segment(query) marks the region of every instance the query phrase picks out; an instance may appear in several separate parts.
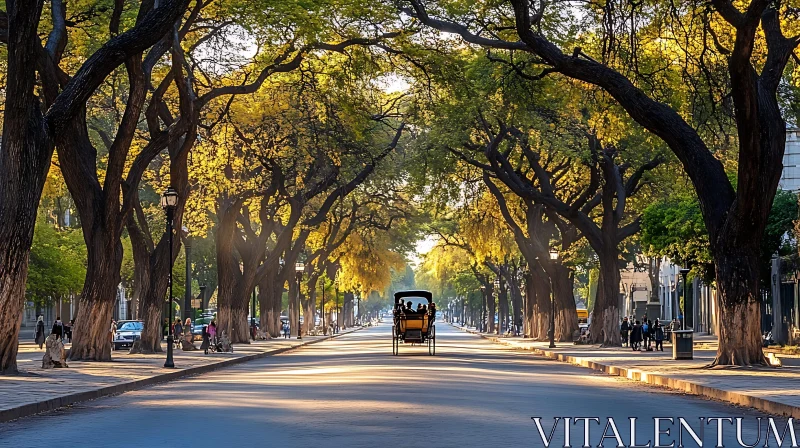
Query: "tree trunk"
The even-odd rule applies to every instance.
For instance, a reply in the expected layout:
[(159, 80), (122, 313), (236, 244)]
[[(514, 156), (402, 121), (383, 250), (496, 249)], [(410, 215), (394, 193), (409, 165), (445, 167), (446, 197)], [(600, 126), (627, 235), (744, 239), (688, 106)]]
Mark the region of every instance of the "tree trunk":
[(25, 2), (8, 2), (8, 30), (5, 109), (0, 159), (0, 374), (17, 374), (18, 336), (24, 308), (25, 286), (28, 270), (28, 260), (40, 198), (50, 165), (54, 144), (47, 139), (39, 101), (35, 96), (37, 47), (40, 41), (37, 32), (43, 1)]
[(498, 334), (502, 334), (505, 329), (506, 331), (509, 327), (508, 322), (508, 290), (507, 285), (502, 280), (500, 286), (498, 293), (499, 323)]
[(354, 298), (354, 294), (351, 292), (345, 292), (343, 296), (343, 318), (344, 320), (343, 327), (352, 327), (354, 324), (354, 308), (353, 304)]
[[(94, 224), (91, 229), (84, 229), (88, 255), (87, 273), (80, 301), (80, 306), (75, 321), (72, 344), (69, 355), (69, 360), (111, 361), (111, 352), (110, 326), (117, 299), (117, 288), (120, 282), (120, 269), (122, 260), (121, 229), (107, 229)], [(103, 219), (87, 220), (84, 216), (84, 223), (93, 222), (98, 225)]]
[(512, 319), (511, 326), (516, 325), (520, 326), (519, 330), (522, 331), (523, 319), (523, 299), (520, 287), (516, 279), (516, 275), (512, 275), (511, 279), (508, 283), (511, 301), (512, 311)]
[(226, 332), (232, 343), (243, 344), (250, 344), (250, 336), (248, 318), (248, 306), (242, 307), (240, 303), (239, 306), (233, 307), (231, 310), (230, 333)]
[(571, 342), (573, 333), (578, 330), (578, 323), (577, 314), (573, 291), (573, 280), (571, 271), (566, 267), (558, 263), (553, 263), (553, 277), (551, 277), (554, 298), (556, 306), (555, 323), (555, 333), (554, 340), (562, 342)]
[(715, 257), (717, 289), (718, 299), (720, 304), (719, 311), (719, 346), (716, 358), (711, 365), (749, 365), (768, 364), (762, 350), (762, 338), (760, 324), (760, 303), (758, 297), (759, 273), (758, 252), (754, 250), (747, 254), (741, 249), (726, 246), (725, 250), (716, 252), (724, 255)]
[(163, 303), (163, 295), (160, 300), (147, 300), (142, 302), (141, 315), (143, 319), (144, 325), (140, 340), (134, 343), (134, 345), (131, 349), (131, 353), (159, 353), (163, 351), (161, 345), (163, 329), (162, 315)]
[(532, 338), (539, 340), (549, 340), (549, 323), (551, 303), (551, 294), (550, 279), (542, 268), (536, 263), (532, 269), (533, 277), (533, 291), (534, 293), (532, 323)]
[(660, 303), (660, 296), (659, 292), (660, 288), (660, 277), (661, 257), (650, 257), (648, 260), (648, 274), (650, 279), (651, 285), (650, 303)]
[(289, 281), (288, 294), (288, 305), (287, 316), (289, 319), (289, 325), (291, 329), (291, 335), (296, 336), (299, 329), (299, 312), (300, 307), (298, 303), (298, 285), (296, 276)]
[(598, 254), (600, 261), (600, 276), (596, 303), (592, 312), (592, 320), (590, 326), (590, 334), (589, 338), (591, 343), (600, 344), (604, 346), (621, 346), (621, 340), (619, 328), (620, 321), (619, 296), (620, 273), (617, 260), (618, 256), (616, 248)]
[(271, 337), (276, 338), (280, 336), (280, 308), (282, 284), (280, 287), (275, 280), (277, 274), (276, 270), (269, 270), (261, 280), (259, 284), (258, 301), (260, 316), (260, 324), (262, 329), (268, 333)]
[(308, 286), (308, 295), (303, 304), (303, 310), (305, 318), (304, 327), (304, 332), (307, 334), (314, 330), (316, 321), (316, 284), (312, 285), (307, 282)]
[(524, 274), (525, 278), (525, 294), (524, 301), (525, 305), (524, 312), (524, 335), (528, 338), (534, 338), (535, 327), (534, 322), (534, 306), (536, 299), (536, 294), (534, 286), (534, 277), (530, 270), (530, 263), (529, 265), (529, 270)]
[(485, 294), (485, 299), (487, 307), (487, 331), (490, 333), (495, 333), (496, 331), (495, 319), (496, 313), (496, 304), (494, 295), (493, 288), (487, 288)]

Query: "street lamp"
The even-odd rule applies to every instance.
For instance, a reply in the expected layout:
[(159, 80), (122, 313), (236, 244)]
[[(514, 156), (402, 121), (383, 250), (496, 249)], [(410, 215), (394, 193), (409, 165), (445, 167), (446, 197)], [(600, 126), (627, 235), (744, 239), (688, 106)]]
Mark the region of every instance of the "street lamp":
[(297, 319), (298, 326), (297, 335), (297, 339), (302, 339), (301, 333), (302, 333), (300, 321), (301, 312), (300, 293), (302, 277), (305, 267), (303, 262), (297, 262), (296, 265), (297, 287), (297, 307), (298, 321)]
[[(166, 230), (169, 235), (169, 301), (169, 314), (168, 329), (173, 320), (173, 305), (172, 301), (173, 293), (172, 270), (173, 266), (173, 223), (174, 211), (178, 201), (178, 194), (176, 190), (169, 186), (161, 198), (161, 206), (166, 212)], [(172, 331), (168, 331), (167, 344), (167, 357), (164, 366), (166, 368), (174, 368), (173, 355), (173, 343), (174, 341)]]
[(251, 334), (254, 341), (256, 340), (256, 319), (256, 290), (254, 285), (252, 296), (251, 313)]
[[(554, 334), (555, 328), (555, 306), (554, 295), (552, 285), (552, 278), (551, 280), (551, 309), (550, 316), (549, 339), (549, 348), (555, 348)], [(558, 252), (554, 250), (550, 250), (550, 260), (554, 262), (558, 260)]]
[(191, 286), (192, 282), (191, 277), (191, 239), (189, 233), (189, 229), (185, 226), (183, 226), (184, 235), (186, 235), (184, 245), (186, 259), (185, 292), (185, 296), (183, 310), (183, 319), (195, 317), (191, 314), (191, 303), (192, 297)]
[(679, 271), (682, 277), (684, 289), (683, 302), (682, 315), (683, 313), (682, 326), (682, 330), (686, 330), (687, 312), (688, 296), (687, 298), (688, 291), (687, 276), (691, 269), (683, 268)]

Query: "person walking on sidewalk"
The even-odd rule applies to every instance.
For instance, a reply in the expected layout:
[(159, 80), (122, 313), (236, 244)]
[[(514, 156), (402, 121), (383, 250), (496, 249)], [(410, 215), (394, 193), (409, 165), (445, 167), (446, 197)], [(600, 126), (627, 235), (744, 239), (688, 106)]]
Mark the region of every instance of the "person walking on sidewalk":
[(217, 342), (217, 330), (215, 320), (212, 320), (209, 325), (208, 327), (208, 331), (209, 339), (211, 344), (216, 344)]
[(60, 317), (57, 317), (55, 321), (51, 330), (51, 334), (55, 334), (56, 335), (58, 339), (62, 339), (64, 332), (63, 327), (64, 329), (63, 324), (60, 319)]
[(68, 324), (65, 328), (65, 334), (67, 338), (69, 343), (71, 343), (72, 335), (72, 331), (74, 327), (74, 319), (71, 319)]
[(117, 325), (114, 319), (112, 317), (109, 332), (109, 337), (112, 350), (114, 350), (114, 343), (113, 343), (117, 329)]
[(45, 327), (43, 319), (43, 316), (40, 315), (37, 320), (36, 330), (35, 331), (35, 341), (38, 345), (41, 350), (45, 341)]
[(631, 327), (627, 317), (624, 317), (620, 327), (620, 333), (622, 341), (622, 346), (627, 347), (628, 346), (629, 332), (630, 334)]
[(181, 342), (183, 335), (183, 327), (180, 318), (176, 318), (176, 319), (172, 327), (173, 335), (173, 341), (175, 348), (183, 346)]
[(633, 351), (640, 350), (640, 346), (642, 341), (642, 328), (638, 319), (634, 324), (630, 336), (630, 345)]
[(650, 324), (646, 319), (642, 319), (642, 341), (645, 341), (642, 345), (646, 351), (650, 346)]
[(659, 350), (663, 352), (664, 329), (660, 322), (657, 318), (653, 326), (653, 330), (655, 341), (655, 350)]

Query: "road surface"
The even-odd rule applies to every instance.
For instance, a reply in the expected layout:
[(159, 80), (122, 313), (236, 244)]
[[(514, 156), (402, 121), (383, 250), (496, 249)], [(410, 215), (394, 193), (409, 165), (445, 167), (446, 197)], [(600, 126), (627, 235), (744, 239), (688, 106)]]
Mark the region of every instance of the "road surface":
[[(532, 417), (542, 417), (543, 432), (549, 434), (554, 417), (599, 417), (602, 426), (591, 423), (590, 444), (596, 447), (610, 416), (614, 418), (624, 444), (629, 444), (629, 417), (638, 417), (637, 443), (653, 439), (653, 417), (684, 417), (697, 428), (698, 417), (744, 417), (744, 441), (751, 445), (756, 439), (757, 412), (647, 386), (507, 349), (441, 323), (437, 323), (437, 355), (429, 356), (426, 347), (400, 346), (400, 356), (391, 356), (391, 324), (385, 324), (291, 352), (196, 376), (0, 425), (0, 447), (68, 446), (85, 447), (381, 447), (524, 447), (544, 446)], [(583, 445), (583, 423), (571, 426), (571, 446)], [(713, 446), (716, 439), (715, 423), (705, 427), (705, 446)], [(725, 446), (738, 446), (732, 425), (724, 431)], [(563, 425), (556, 426), (554, 446), (563, 446)], [(683, 445), (695, 446), (686, 433)], [(605, 439), (605, 446), (616, 446), (614, 439)], [(661, 443), (669, 444), (673, 437), (665, 437)]]

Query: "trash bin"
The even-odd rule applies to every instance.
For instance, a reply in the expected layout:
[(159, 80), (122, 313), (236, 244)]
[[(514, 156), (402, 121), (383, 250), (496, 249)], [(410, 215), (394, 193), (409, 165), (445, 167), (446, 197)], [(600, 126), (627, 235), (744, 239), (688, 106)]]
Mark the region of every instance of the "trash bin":
[(693, 330), (677, 330), (672, 332), (672, 343), (673, 359), (677, 360), (684, 359), (693, 359)]

